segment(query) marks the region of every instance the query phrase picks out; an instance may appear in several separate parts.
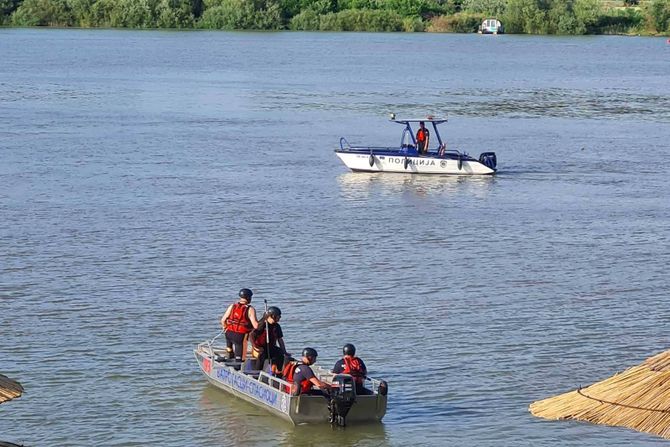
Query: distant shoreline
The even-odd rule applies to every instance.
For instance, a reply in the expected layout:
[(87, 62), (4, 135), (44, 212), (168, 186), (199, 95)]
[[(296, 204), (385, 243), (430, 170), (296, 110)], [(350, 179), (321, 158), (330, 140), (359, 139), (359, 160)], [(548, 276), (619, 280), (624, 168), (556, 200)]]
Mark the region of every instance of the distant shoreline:
[(0, 27), (36, 27), (104, 29), (207, 30), (246, 31), (314, 31), (476, 33), (485, 19), (496, 18), (501, 23), (505, 34), (540, 35), (610, 35), (633, 36), (670, 36), (670, 2), (666, 0), (630, 0), (605, 3), (599, 0), (575, 0), (571, 2), (547, 2), (540, 0), (513, 0), (493, 2), (485, 0), (200, 0), (90, 0), (79, 3), (71, 3), (64, 0), (13, 0), (0, 7)]
[[(416, 32), (408, 31), (378, 31), (358, 30), (354, 31), (346, 30), (308, 30), (274, 29), (270, 30), (264, 29), (218, 29), (194, 27), (190, 28), (144, 28), (110, 27), (102, 26), (92, 27), (70, 26), (47, 26), (43, 25), (35, 26), (22, 26), (0, 25), (0, 29), (4, 29), (8, 30), (12, 29), (53, 30), (107, 30), (130, 31), (161, 31), (184, 32), (206, 32), (219, 31), (223, 32), (276, 33), (298, 33), (303, 32), (326, 33), (347, 33), (410, 34)], [(642, 32), (638, 33), (609, 33), (577, 34), (521, 33), (502, 33), (498, 36), (510, 35), (517, 36), (542, 36), (565, 37), (583, 37), (608, 36), (631, 37), (655, 37), (659, 38), (670, 37), (670, 33), (649, 33)], [(434, 31), (427, 30), (415, 33), (424, 34), (468, 34), (481, 35), (481, 33), (473, 32), (449, 31)], [(484, 36), (496, 37), (489, 34)]]

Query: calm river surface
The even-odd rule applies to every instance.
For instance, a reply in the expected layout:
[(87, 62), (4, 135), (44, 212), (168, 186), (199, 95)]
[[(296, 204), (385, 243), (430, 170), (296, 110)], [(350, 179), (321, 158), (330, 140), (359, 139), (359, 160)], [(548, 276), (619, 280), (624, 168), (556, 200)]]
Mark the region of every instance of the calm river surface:
[[(487, 446), (594, 446), (665, 445), (662, 439), (624, 429), (536, 419), (526, 409), (534, 401), (600, 380), (670, 347), (668, 298), (670, 253), (670, 47), (663, 38), (489, 36), (421, 34), (164, 32), (0, 29), (0, 372), (20, 380), (27, 390), (23, 397), (0, 407), (0, 439), (33, 446), (294, 446)], [(207, 385), (192, 356), (194, 345), (218, 332), (218, 319), (241, 287), (254, 288), (257, 307), (265, 299), (282, 309), (287, 346), (295, 354), (308, 345), (318, 348), (320, 364), (333, 365), (345, 342), (354, 342), (373, 375), (387, 379), (391, 388), (385, 423), (334, 431), (325, 426), (295, 427)], [(353, 143), (398, 144), (400, 127), (386, 121), (389, 111), (401, 116), (450, 115), (443, 132), (449, 147), (470, 152), (497, 151), (500, 173), (492, 179), (350, 174), (332, 152), (342, 135)]]

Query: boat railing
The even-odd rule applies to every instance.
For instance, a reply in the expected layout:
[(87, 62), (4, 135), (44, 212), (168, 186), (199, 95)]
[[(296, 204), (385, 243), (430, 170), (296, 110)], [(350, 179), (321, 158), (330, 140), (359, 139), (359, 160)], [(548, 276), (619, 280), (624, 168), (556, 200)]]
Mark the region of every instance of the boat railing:
[[(341, 151), (362, 151), (369, 152), (371, 155), (375, 150), (381, 151), (398, 150), (397, 147), (379, 146), (352, 146), (347, 143), (347, 147), (341, 147)], [(412, 147), (414, 146), (409, 146)]]
[[(263, 383), (268, 385), (286, 394), (291, 394), (285, 391), (291, 388), (292, 384), (282, 379), (276, 377), (265, 371), (260, 371), (258, 375), (258, 380)], [(384, 381), (370, 377), (365, 377), (365, 387), (373, 392), (375, 395), (380, 393), (380, 387)], [(322, 379), (326, 379), (325, 374), (319, 374)], [(330, 378), (332, 379), (332, 372)], [(330, 382), (331, 380), (326, 380)]]
[(276, 377), (265, 371), (260, 371), (258, 375), (258, 380), (263, 383), (275, 388), (284, 393), (287, 394), (285, 390), (291, 388), (291, 384), (284, 380)]
[(216, 347), (214, 344), (215, 340), (224, 334), (224, 331), (220, 331), (216, 336), (206, 342), (207, 350), (208, 351), (210, 356), (214, 358), (215, 354), (214, 348)]
[(365, 382), (366, 388), (372, 390), (375, 394), (379, 394), (379, 389), (382, 382), (381, 380), (370, 377), (365, 377)]
[[(340, 137), (340, 147), (342, 151), (350, 151), (354, 150), (359, 151), (364, 151), (372, 153), (376, 150), (388, 150), (393, 149), (386, 146), (352, 146), (345, 137)], [(410, 145), (405, 146), (408, 147), (415, 147)]]
[[(336, 374), (330, 370), (325, 368), (318, 365), (314, 365), (313, 369), (315, 373), (319, 378), (319, 379), (329, 383), (333, 382), (333, 378)], [(385, 382), (379, 379), (371, 378), (373, 377), (366, 376), (364, 380), (365, 387), (373, 392), (378, 395), (381, 384)]]

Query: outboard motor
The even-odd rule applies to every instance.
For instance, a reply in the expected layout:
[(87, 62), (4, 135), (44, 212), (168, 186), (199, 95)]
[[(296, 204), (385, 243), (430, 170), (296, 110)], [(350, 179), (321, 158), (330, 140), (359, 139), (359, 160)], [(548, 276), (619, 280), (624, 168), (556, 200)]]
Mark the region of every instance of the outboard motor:
[(480, 154), (479, 161), (481, 163), (489, 168), (493, 170), (495, 170), (497, 165), (497, 160), (495, 152), (485, 152)]
[(336, 424), (341, 427), (345, 426), (346, 416), (356, 400), (356, 389), (354, 380), (352, 376), (345, 374), (337, 374), (332, 379), (333, 386), (330, 392), (329, 410), (330, 414), (329, 423)]

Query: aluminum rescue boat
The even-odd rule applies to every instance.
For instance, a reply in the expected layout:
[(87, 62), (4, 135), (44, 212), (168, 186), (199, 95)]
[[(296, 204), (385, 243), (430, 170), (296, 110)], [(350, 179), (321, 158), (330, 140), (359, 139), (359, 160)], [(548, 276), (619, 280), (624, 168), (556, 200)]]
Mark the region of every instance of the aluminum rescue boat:
[(343, 426), (347, 423), (361, 423), (380, 422), (386, 413), (388, 387), (385, 381), (366, 377), (365, 386), (369, 393), (365, 395), (357, 395), (353, 377), (347, 374), (334, 374), (330, 371), (317, 365), (311, 365), (314, 375), (332, 387), (326, 395), (291, 395), (289, 383), (272, 375), (268, 369), (261, 371), (250, 369), (254, 362), (251, 358), (241, 363), (225, 359), (226, 347), (213, 344), (220, 334), (214, 339), (198, 344), (194, 352), (200, 368), (210, 383), (216, 387), (266, 410), (296, 425), (306, 423), (329, 423)]

